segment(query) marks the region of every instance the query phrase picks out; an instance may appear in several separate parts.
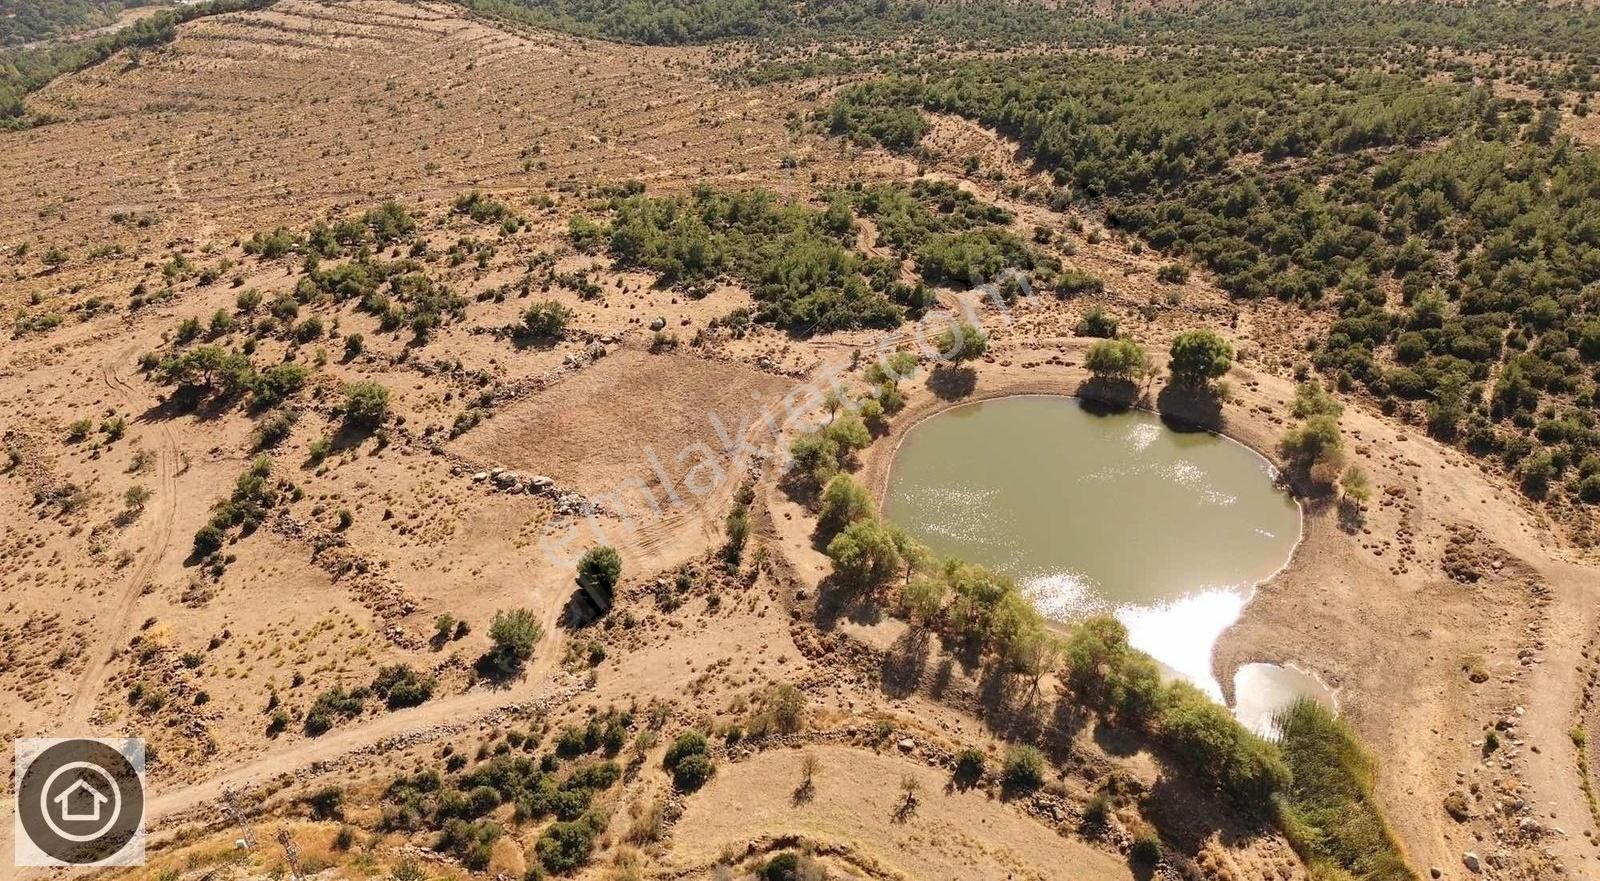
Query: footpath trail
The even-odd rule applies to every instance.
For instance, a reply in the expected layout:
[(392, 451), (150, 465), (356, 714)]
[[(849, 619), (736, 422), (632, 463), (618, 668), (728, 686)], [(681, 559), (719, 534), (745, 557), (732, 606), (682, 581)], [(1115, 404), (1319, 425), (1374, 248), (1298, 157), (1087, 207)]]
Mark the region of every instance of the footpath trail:
[[(70, 703), (61, 720), (63, 735), (87, 730), (115, 651), (123, 643), (138, 601), (151, 574), (167, 554), (171, 541), (178, 503), (177, 480), (178, 456), (171, 429), (159, 424), (157, 431), (160, 440), (155, 465), (155, 475), (158, 485), (153, 497), (154, 506), (142, 519), (149, 525), (149, 542), (116, 598), (108, 616), (110, 638), (91, 648), (90, 658), (73, 689)], [(100, 376), (107, 388), (137, 412), (151, 402), (117, 373), (116, 365), (130, 362), (134, 349), (127, 349), (100, 367)]]

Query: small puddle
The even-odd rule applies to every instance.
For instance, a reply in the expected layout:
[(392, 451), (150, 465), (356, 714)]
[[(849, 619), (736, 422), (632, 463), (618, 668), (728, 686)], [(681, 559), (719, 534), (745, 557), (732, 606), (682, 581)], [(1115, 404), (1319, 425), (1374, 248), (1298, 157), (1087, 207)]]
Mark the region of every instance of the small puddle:
[(1263, 737), (1275, 740), (1278, 734), (1275, 716), (1301, 698), (1313, 699), (1333, 711), (1337, 711), (1337, 700), (1334, 692), (1318, 678), (1293, 666), (1284, 666), (1268, 663), (1250, 663), (1239, 667), (1234, 676), (1235, 716), (1244, 725)]

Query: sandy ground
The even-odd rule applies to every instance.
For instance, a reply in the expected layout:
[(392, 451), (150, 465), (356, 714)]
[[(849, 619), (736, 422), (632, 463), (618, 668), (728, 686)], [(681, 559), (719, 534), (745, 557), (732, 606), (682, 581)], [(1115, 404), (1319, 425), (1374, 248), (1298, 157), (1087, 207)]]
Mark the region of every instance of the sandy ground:
[[(836, 845), (836, 866), (872, 877), (985, 877), (1126, 877), (1122, 845), (1079, 837), (1066, 820), (974, 793), (946, 795), (931, 743), (1000, 749), (975, 674), (951, 668), (949, 693), (885, 693), (886, 659), (906, 649), (905, 630), (882, 616), (820, 631), (795, 613), (826, 570), (805, 511), (763, 478), (765, 570), (752, 583), (672, 599), (678, 570), (715, 546), (736, 480), (652, 518), (641, 489), (666, 495), (645, 451), (658, 451), (673, 487), (689, 485), (693, 445), (724, 448), (708, 413), (742, 425), (753, 395), (768, 401), (880, 340), (868, 332), (795, 340), (768, 329), (667, 355), (645, 352), (656, 317), (686, 342), (750, 295), (728, 284), (693, 302), (566, 245), (566, 218), (594, 210), (587, 184), (637, 178), (666, 191), (706, 180), (799, 194), (852, 177), (909, 178), (916, 164), (878, 152), (843, 149), (785, 123), (811, 108), (798, 87), (740, 90), (719, 86), (699, 51), (625, 49), (552, 35), (506, 33), (433, 4), (283, 2), (268, 11), (201, 20), (170, 47), (57, 80), (36, 99), (68, 122), (3, 137), (0, 194), (0, 243), (32, 242), (32, 255), (5, 263), (0, 307), (60, 312), (61, 327), (9, 340), (0, 355), (0, 432), (23, 459), (0, 479), (4, 578), (0, 580), (0, 739), (73, 728), (144, 734), (166, 755), (151, 775), (163, 840), (186, 823), (214, 824), (223, 787), (290, 793), (325, 774), (367, 781), (535, 712), (563, 719), (609, 704), (673, 701), (672, 725), (737, 723), (758, 691), (779, 680), (804, 683), (822, 733), (880, 718), (919, 742), (913, 758), (828, 740), (816, 799), (791, 803), (796, 749), (733, 758), (652, 858), (687, 878), (707, 875), (724, 850), (757, 836), (799, 833)], [(1344, 427), (1377, 492), (1360, 519), (1313, 503), (1294, 564), (1260, 591), (1214, 658), (1220, 681), (1249, 660), (1294, 661), (1338, 688), (1341, 706), (1381, 760), (1380, 793), (1415, 865), (1458, 877), (1463, 851), (1480, 852), (1503, 879), (1600, 875), (1579, 769), (1571, 728), (1594, 714), (1596, 568), (1501, 479), (1400, 421), (1348, 406)], [(127, 311), (133, 285), (163, 286), (161, 266), (178, 253), (272, 295), (294, 287), (296, 262), (246, 259), (237, 240), (279, 223), (299, 227), (394, 197), (416, 210), (435, 254), (464, 237), (497, 242), (487, 267), (429, 265), (472, 303), (466, 317), (417, 347), (347, 307), (324, 316), (369, 339), (362, 356), (324, 364), (277, 462), (303, 495), (255, 534), (228, 546), (235, 560), (214, 578), (187, 561), (193, 535), (251, 458), (252, 421), (243, 414), (172, 414), (136, 363), (184, 318), (233, 307), (234, 287), (179, 279), (173, 299)], [(1098, 243), (1025, 195), (1040, 182), (1013, 145), (959, 119), (937, 118), (927, 170), (1015, 211), (1019, 234), (1045, 224), (1108, 289), (1095, 299), (1154, 352), (1178, 330), (1204, 323), (1231, 335), (1242, 351), (1219, 428), (1270, 456), (1280, 434), (1303, 336), (1327, 318), (1275, 303), (1233, 305), (1199, 272), (1180, 286), (1155, 281), (1161, 260), (1109, 235)], [(591, 675), (563, 672), (564, 615), (573, 573), (538, 546), (552, 524), (583, 525), (548, 496), (502, 492), (473, 473), (497, 467), (550, 476), (562, 490), (595, 497), (627, 487), (602, 524), (619, 527), (626, 512), (646, 525), (619, 533), (634, 625), (604, 630), (609, 656)], [(1053, 299), (983, 320), (996, 337), (970, 396), (1077, 391), (1086, 343), (1070, 330), (1090, 301)], [(265, 732), (268, 693), (299, 712), (324, 688), (361, 684), (377, 665), (398, 660), (439, 675), (440, 695), (416, 710), (364, 713), (319, 738)], [(554, 346), (518, 346), (501, 334), (527, 304), (513, 288), (547, 254), (561, 272), (591, 272), (604, 295), (589, 301), (560, 286), (527, 294), (574, 308), (573, 331)], [(530, 672), (506, 688), (488, 689), (469, 676), (494, 610), (532, 607), (548, 633)], [(311, 442), (334, 432), (338, 385), (364, 378), (384, 383), (404, 424), (385, 446), (366, 439), (310, 464)], [(1216, 829), (1183, 829), (1190, 852), (1240, 878), (1296, 878), (1296, 863), (1279, 837), (1230, 840)], [(447, 215), (449, 199), (474, 186), (499, 194), (531, 224), (507, 237)], [(950, 403), (918, 383), (889, 434), (862, 457), (863, 478), (881, 488), (897, 434)], [(1115, 768), (1151, 782), (1171, 776), (1144, 750), (1117, 754), (1089, 736), (1068, 751), (1099, 773)], [(894, 823), (891, 804), (905, 775), (922, 779), (925, 798), (911, 822)], [(72, 421), (120, 417), (126, 434), (64, 442)], [(433, 618), (447, 612), (473, 625), (461, 640), (430, 646)], [(1170, 828), (1209, 823), (1219, 809), (1185, 795)], [(483, 420), (455, 439), (432, 444), (477, 399)], [(1086, 771), (1062, 771), (1068, 807), (1092, 791)], [(153, 491), (144, 508), (125, 522), (121, 494), (134, 484)], [(658, 768), (627, 784), (627, 799), (666, 786)], [(128, 700), (138, 684), (163, 686), (163, 707)], [(67, 266), (48, 272), (38, 258), (52, 244), (69, 250)], [(258, 358), (312, 357), (269, 339)], [(1471, 810), (1458, 822), (1442, 806), (1456, 792)], [(1501, 728), (1502, 749), (1483, 754), (1486, 728)], [(978, 155), (985, 174), (966, 176), (965, 156)]]
[[(670, 872), (712, 865), (725, 848), (743, 846), (749, 839), (798, 835), (826, 850), (843, 852), (845, 861), (869, 864), (877, 877), (931, 879), (1041, 879), (1067, 877), (1128, 880), (1134, 877), (1126, 862), (1076, 841), (1041, 834), (1038, 825), (994, 802), (987, 793), (944, 791), (948, 776), (899, 757), (839, 748), (812, 749), (820, 766), (811, 797), (798, 799), (778, 781), (800, 781), (802, 750), (770, 751), (726, 768), (692, 803), (676, 827), (694, 845), (676, 850)], [(905, 778), (919, 782), (918, 807), (903, 821), (895, 820)]]

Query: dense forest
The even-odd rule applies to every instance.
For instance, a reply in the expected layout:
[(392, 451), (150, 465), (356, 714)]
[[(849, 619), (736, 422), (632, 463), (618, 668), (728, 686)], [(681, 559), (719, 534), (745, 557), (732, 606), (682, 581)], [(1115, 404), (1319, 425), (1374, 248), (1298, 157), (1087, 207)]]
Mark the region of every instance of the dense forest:
[(1043, 44), (1080, 46), (1116, 43), (1176, 43), (1237, 46), (1306, 45), (1347, 47), (1448, 46), (1478, 49), (1512, 47), (1551, 52), (1595, 53), (1600, 44), (1600, 16), (1577, 5), (1560, 7), (1530, 2), (1500, 3), (1485, 0), (1454, 5), (1347, 0), (1212, 0), (1191, 8), (1149, 9), (1102, 14), (1098, 5), (1081, 1), (1052, 4), (998, 0), (941, 3), (922, 0), (813, 0), (803, 3), (753, 0), (457, 0), (475, 11), (542, 27), (638, 43), (674, 45), (734, 38), (905, 37), (997, 46)]
[[(902, 121), (907, 109), (961, 114), (1017, 138), (1054, 177), (1054, 202), (1104, 211), (1109, 227), (1130, 231), (1165, 253), (1187, 256), (1211, 270), (1224, 289), (1237, 298), (1276, 297), (1337, 313), (1328, 334), (1307, 344), (1307, 360), (1346, 390), (1360, 389), (1391, 411), (1409, 408), (1435, 433), (1514, 471), (1528, 494), (1600, 502), (1600, 431), (1596, 430), (1596, 390), (1600, 361), (1600, 157), (1559, 133), (1559, 106), (1498, 99), (1487, 88), (1300, 55), (1244, 58), (1220, 50), (1124, 61), (1099, 57), (941, 65), (849, 87), (824, 119), (836, 134), (906, 149), (921, 133)], [(1587, 92), (1572, 98), (1577, 113), (1587, 113)]]

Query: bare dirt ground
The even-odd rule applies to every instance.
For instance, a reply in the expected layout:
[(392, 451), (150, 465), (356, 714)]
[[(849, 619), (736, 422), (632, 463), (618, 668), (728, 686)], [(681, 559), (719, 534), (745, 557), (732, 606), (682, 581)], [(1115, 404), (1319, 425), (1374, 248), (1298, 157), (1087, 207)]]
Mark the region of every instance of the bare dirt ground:
[[(867, 331), (796, 340), (762, 327), (737, 340), (709, 333), (711, 321), (752, 299), (734, 284), (694, 301), (570, 247), (566, 219), (593, 210), (589, 184), (639, 179), (657, 193), (706, 181), (804, 196), (851, 178), (907, 179), (918, 171), (910, 160), (847, 148), (805, 131), (806, 85), (737, 90), (718, 84), (704, 51), (640, 49), (496, 28), (442, 5), (285, 0), (268, 11), (199, 20), (172, 45), (57, 80), (34, 100), (66, 122), (2, 137), (0, 195), (0, 302), (7, 314), (56, 315), (59, 325), (15, 333), (0, 353), (0, 434), (17, 457), (1, 478), (0, 739), (69, 731), (140, 734), (151, 741), (157, 869), (225, 865), (264, 876), (284, 860), (268, 846), (239, 866), (228, 855), (239, 832), (215, 801), (230, 789), (260, 800), (262, 839), (280, 827), (334, 866), (333, 825), (302, 822), (293, 797), (324, 780), (341, 780), (368, 806), (393, 774), (532, 726), (541, 735), (608, 706), (669, 704), (661, 729), (745, 725), (773, 682), (799, 683), (810, 698), (808, 733), (766, 748), (718, 746), (721, 771), (704, 791), (677, 802), (667, 838), (644, 844), (608, 837), (603, 869), (641, 858), (653, 877), (706, 877), (802, 841), (844, 878), (1130, 877), (1127, 849), (1146, 812), (1126, 809), (1110, 835), (1085, 834), (1081, 806), (1113, 772), (1161, 789), (1166, 832), (1199, 877), (1295, 879), (1305, 874), (1280, 836), (1225, 834), (1227, 811), (1191, 792), (1147, 749), (1111, 750), (1090, 731), (1068, 744), (1049, 793), (1028, 802), (944, 789), (953, 750), (971, 744), (998, 758), (1003, 747), (973, 671), (951, 670), (949, 693), (895, 683), (893, 660), (921, 651), (892, 618), (819, 625), (804, 613), (825, 570), (806, 512), (761, 471), (762, 562), (738, 582), (681, 588), (677, 573), (716, 546), (740, 470), (704, 495), (688, 491), (700, 444), (719, 457), (728, 441), (706, 415), (754, 433), (750, 411), (878, 341)], [(1221, 682), (1242, 662), (1293, 660), (1339, 688), (1340, 706), (1381, 760), (1380, 794), (1415, 865), (1456, 879), (1470, 850), (1503, 879), (1600, 875), (1581, 767), (1598, 767), (1570, 733), (1594, 713), (1596, 569), (1510, 487), (1404, 421), (1348, 406), (1344, 426), (1377, 491), (1360, 519), (1312, 503), (1294, 564), (1261, 591), (1214, 658)], [(268, 338), (255, 357), (317, 364), (300, 418), (272, 457), (299, 494), (225, 551), (233, 558), (219, 575), (194, 565), (190, 540), (255, 454), (247, 413), (176, 412), (137, 361), (166, 344), (180, 319), (232, 309), (239, 288), (291, 292), (299, 259), (246, 256), (240, 243), (257, 231), (345, 216), (391, 197), (421, 217), (430, 274), (468, 300), (465, 316), (418, 343), (350, 307), (322, 307), (321, 318), (368, 341), (353, 358)], [(1040, 180), (1013, 145), (961, 120), (936, 118), (927, 171), (1014, 211), (1018, 234), (1051, 227), (1057, 253), (1107, 284), (1093, 300), (1047, 300), (985, 321), (995, 338), (971, 396), (1078, 390), (1084, 341), (1071, 326), (1095, 302), (1155, 352), (1185, 327), (1216, 326), (1241, 350), (1220, 428), (1269, 455), (1281, 433), (1303, 335), (1325, 318), (1277, 303), (1233, 304), (1198, 271), (1183, 285), (1158, 283), (1159, 257), (1029, 199)], [(542, 553), (540, 537), (599, 522), (624, 556), (628, 626), (564, 630), (573, 570)], [(377, 666), (403, 661), (438, 677), (439, 693), (417, 709), (368, 709), (315, 738), (296, 724), (269, 734), (270, 705), (304, 713), (319, 692), (366, 683)], [(547, 634), (524, 676), (496, 687), (473, 675), (495, 609), (530, 607)], [(341, 434), (334, 405), (342, 382), (376, 380), (391, 391), (396, 428), (384, 439), (348, 437), (318, 461), (312, 443)], [(522, 345), (504, 333), (535, 294), (575, 310), (568, 334), (551, 345)], [(862, 476), (881, 488), (898, 431), (950, 403), (918, 384), (889, 432), (862, 457)], [(613, 800), (620, 828), (643, 823), (633, 808), (671, 790), (656, 744)], [(502, 199), (529, 223), (512, 234), (449, 213), (451, 199), (475, 187)], [(547, 257), (559, 273), (587, 272), (603, 293), (515, 289)], [(442, 872), (462, 870), (415, 835), (372, 834), (376, 854), (415, 850)], [(492, 870), (521, 875), (532, 840), (524, 829), (497, 846)], [(507, 491), (491, 469), (551, 477), (557, 494)], [(453, 265), (440, 257), (461, 239), (494, 242), (492, 257)], [(821, 759), (814, 799), (792, 799), (804, 751)], [(684, 343), (673, 354), (647, 352), (657, 318)], [(213, 280), (162, 272), (178, 255), (196, 267), (228, 266)], [(920, 782), (918, 810), (895, 818), (904, 777)], [(432, 638), (441, 613), (470, 623), (460, 639)], [(572, 665), (567, 651), (602, 642), (604, 662)], [(172, 296), (129, 308), (137, 284)], [(596, 504), (594, 519), (561, 501), (569, 493)], [(480, 421), (451, 438), (449, 428), (469, 411)], [(133, 485), (151, 490), (142, 506), (123, 500)], [(52, 246), (68, 256), (59, 269), (41, 262)]]

